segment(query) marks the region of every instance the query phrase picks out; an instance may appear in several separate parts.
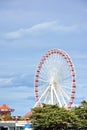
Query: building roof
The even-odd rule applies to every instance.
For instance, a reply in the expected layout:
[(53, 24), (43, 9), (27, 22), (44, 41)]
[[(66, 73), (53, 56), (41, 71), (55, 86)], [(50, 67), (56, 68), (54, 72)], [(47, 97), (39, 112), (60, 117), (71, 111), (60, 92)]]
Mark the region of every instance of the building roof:
[(28, 112), (21, 118), (27, 118), (32, 115), (32, 112), (30, 112), (32, 111)]
[(14, 109), (12, 109), (8, 106), (6, 104), (2, 104), (4, 105), (0, 106), (0, 112), (6, 111), (7, 113), (7, 111), (10, 112), (14, 111)]

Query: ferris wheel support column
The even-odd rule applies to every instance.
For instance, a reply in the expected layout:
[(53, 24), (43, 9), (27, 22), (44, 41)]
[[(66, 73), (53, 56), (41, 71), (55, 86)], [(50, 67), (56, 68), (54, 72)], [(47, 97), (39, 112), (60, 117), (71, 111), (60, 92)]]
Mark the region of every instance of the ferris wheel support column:
[(44, 92), (36, 103), (35, 106), (37, 106), (37, 105), (40, 101), (41, 99), (46, 93), (49, 89), (49, 85), (46, 90)]
[(55, 88), (53, 88), (55, 95), (57, 99), (58, 103), (59, 106), (62, 107), (62, 105), (56, 92)]
[(51, 87), (51, 103), (53, 106), (53, 87)]

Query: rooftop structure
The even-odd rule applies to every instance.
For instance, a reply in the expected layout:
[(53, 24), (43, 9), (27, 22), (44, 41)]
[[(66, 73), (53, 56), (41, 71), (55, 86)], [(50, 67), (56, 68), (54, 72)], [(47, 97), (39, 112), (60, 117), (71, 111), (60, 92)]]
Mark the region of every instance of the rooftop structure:
[(0, 115), (2, 120), (3, 118), (3, 121), (6, 117), (7, 116), (11, 116), (11, 112), (15, 111), (13, 110), (15, 109), (12, 109), (8, 106), (6, 104), (2, 104), (4, 105), (0, 106)]

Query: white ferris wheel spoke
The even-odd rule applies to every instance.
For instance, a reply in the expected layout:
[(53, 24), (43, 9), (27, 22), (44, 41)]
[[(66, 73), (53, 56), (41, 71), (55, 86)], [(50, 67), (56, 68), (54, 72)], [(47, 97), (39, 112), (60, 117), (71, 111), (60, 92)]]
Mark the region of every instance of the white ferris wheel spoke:
[(70, 98), (65, 91), (61, 88), (61, 91), (64, 96), (65, 97), (66, 97), (69, 102)]
[(39, 82), (40, 81), (48, 83), (49, 82), (43, 79), (39, 78)]

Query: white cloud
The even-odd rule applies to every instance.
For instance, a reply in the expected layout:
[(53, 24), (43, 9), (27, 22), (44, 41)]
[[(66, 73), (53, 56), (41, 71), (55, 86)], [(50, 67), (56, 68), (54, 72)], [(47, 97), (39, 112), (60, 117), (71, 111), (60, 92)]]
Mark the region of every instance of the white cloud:
[(12, 82), (13, 78), (0, 78), (0, 86), (8, 85), (12, 85)]
[(4, 78), (4, 76), (0, 78), (0, 87), (10, 88), (9, 87), (11, 88), (14, 87), (22, 87), (20, 86), (32, 87), (32, 82), (33, 78), (32, 75), (30, 75), (25, 73), (19, 74), (15, 74), (15, 72), (12, 76), (11, 74), (5, 76)]
[(5, 38), (10, 40), (14, 39), (18, 39), (18, 38), (22, 37), (22, 36), (25, 32), (26, 29), (19, 29), (19, 30), (12, 32), (7, 33), (5, 34)]
[(66, 33), (73, 32), (79, 30), (79, 26), (77, 25), (66, 25), (68, 26), (64, 25), (60, 25), (57, 21), (53, 21), (49, 22), (44, 22), (33, 26), (29, 28), (16, 30), (16, 31), (6, 33), (4, 37), (9, 40), (12, 40), (22, 38), (24, 36), (25, 36), (29, 35), (27, 36), (32, 35), (38, 35), (39, 33), (39, 35), (43, 33), (52, 32), (62, 33)]

